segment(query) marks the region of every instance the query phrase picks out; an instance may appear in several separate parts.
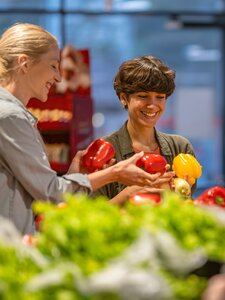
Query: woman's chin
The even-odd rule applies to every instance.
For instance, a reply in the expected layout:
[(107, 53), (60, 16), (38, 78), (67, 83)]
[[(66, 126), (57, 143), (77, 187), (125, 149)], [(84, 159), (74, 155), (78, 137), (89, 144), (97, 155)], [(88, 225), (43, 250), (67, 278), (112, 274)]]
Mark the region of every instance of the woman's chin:
[(42, 102), (46, 102), (48, 99), (48, 94), (46, 95), (38, 95), (40, 96), (36, 99), (38, 99)]

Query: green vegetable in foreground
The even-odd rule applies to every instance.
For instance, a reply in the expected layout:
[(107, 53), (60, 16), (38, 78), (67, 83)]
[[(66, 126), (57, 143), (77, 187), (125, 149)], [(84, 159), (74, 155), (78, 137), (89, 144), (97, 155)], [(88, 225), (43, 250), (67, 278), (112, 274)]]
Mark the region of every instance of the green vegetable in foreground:
[(35, 213), (44, 215), (40, 231), (34, 236), (35, 246), (21, 246), (22, 251), (18, 252), (18, 241), (10, 245), (4, 245), (1, 241), (3, 226), (0, 226), (0, 298), (4, 300), (19, 299), (45, 300), (49, 299), (68, 300), (144, 300), (143, 292), (148, 295), (147, 300), (198, 300), (207, 283), (207, 277), (201, 277), (194, 273), (196, 266), (200, 268), (209, 260), (215, 260), (223, 264), (225, 260), (225, 241), (220, 237), (225, 235), (225, 222), (221, 222), (215, 213), (192, 204), (188, 204), (175, 193), (166, 192), (160, 204), (156, 205), (152, 203), (136, 206), (129, 203), (121, 209), (108, 203), (105, 198), (100, 198), (94, 201), (84, 195), (65, 195), (66, 206), (60, 208), (49, 203), (37, 202), (34, 206)]

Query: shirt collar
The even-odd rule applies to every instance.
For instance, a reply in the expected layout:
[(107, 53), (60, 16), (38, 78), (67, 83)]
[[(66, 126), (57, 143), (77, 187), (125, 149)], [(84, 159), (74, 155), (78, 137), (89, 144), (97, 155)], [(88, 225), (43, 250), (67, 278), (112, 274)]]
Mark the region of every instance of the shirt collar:
[[(121, 146), (121, 150), (122, 156), (126, 158), (129, 157), (135, 153), (132, 146), (132, 142), (128, 131), (127, 128), (127, 120), (124, 125), (119, 129), (117, 133), (118, 135), (119, 143)], [(166, 135), (163, 133), (162, 133), (155, 128), (154, 129), (156, 138), (159, 145), (161, 155), (171, 155), (172, 153), (170, 147), (168, 147), (168, 143), (164, 136)]]
[(160, 149), (160, 153), (163, 155), (172, 155), (172, 152), (170, 146), (169, 148), (169, 143), (167, 141), (165, 137), (166, 134), (159, 131), (154, 128), (155, 132), (155, 135), (159, 145)]
[(123, 157), (128, 157), (134, 154), (134, 149), (133, 151), (132, 142), (129, 133), (127, 129), (127, 121), (126, 121), (123, 126), (119, 129), (117, 133), (118, 135), (119, 143), (121, 146), (121, 152)]

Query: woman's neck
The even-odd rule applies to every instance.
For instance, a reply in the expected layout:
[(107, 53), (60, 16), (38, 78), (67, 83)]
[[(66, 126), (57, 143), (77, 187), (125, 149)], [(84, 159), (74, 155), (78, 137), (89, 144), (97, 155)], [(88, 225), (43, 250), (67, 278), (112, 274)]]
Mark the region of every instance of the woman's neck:
[(25, 107), (29, 101), (29, 99), (26, 94), (26, 89), (24, 89), (18, 88), (17, 84), (15, 82), (11, 82), (6, 85), (2, 87), (5, 89), (18, 99)]
[(132, 143), (133, 148), (137, 150), (147, 152), (151, 152), (157, 150), (158, 146), (157, 140), (156, 140), (154, 127), (148, 128), (145, 127), (145, 128), (135, 125), (133, 125), (128, 119), (127, 127)]

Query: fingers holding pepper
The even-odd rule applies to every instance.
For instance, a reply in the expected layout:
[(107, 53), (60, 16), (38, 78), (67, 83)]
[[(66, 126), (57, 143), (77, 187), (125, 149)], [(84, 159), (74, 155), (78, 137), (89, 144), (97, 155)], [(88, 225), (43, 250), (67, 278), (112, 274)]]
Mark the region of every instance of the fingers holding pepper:
[(126, 185), (131, 185), (148, 186), (146, 185), (152, 186), (158, 178), (159, 176), (160, 178), (160, 173), (152, 174), (149, 173), (145, 171), (136, 165), (136, 162), (143, 156), (144, 152), (139, 152), (130, 158), (119, 162), (113, 166), (114, 173), (116, 176), (116, 180), (114, 181), (120, 182)]
[(169, 165), (164, 157), (158, 154), (144, 153), (144, 154), (141, 158), (137, 160), (136, 165), (151, 174), (159, 174), (159, 176), (149, 182), (149, 185), (158, 188), (167, 189), (171, 189), (171, 181), (175, 174), (174, 172), (166, 172), (170, 169), (170, 165)]
[(81, 161), (82, 161), (82, 157), (85, 152), (84, 150), (81, 150), (77, 152), (73, 159), (71, 163), (68, 172), (67, 170), (67, 174), (76, 173), (86, 173), (86, 169), (84, 168), (83, 167)]

